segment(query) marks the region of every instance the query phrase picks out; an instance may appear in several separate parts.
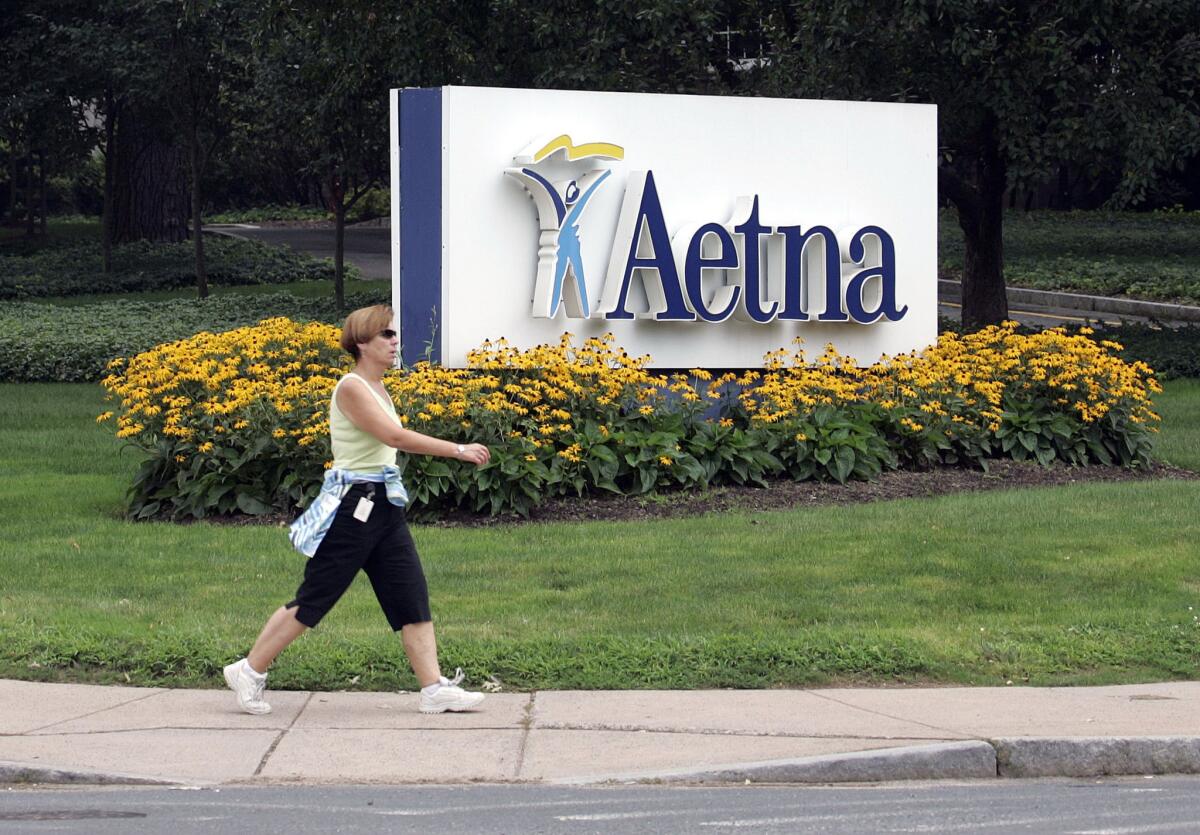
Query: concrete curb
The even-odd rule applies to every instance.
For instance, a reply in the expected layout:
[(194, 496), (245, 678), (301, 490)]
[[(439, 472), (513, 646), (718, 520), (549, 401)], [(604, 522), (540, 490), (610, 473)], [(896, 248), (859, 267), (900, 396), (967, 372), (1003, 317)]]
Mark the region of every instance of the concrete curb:
[(999, 738), (992, 741), (995, 748), (999, 776), (1019, 778), (1050, 777), (1084, 777), (1116, 775), (1200, 774), (1200, 737), (1097, 737), (1093, 738)]
[(557, 782), (578, 784), (583, 783), (640, 782), (701, 784), (706, 783), (820, 783), (993, 778), (997, 777), (995, 749), (985, 741), (961, 741), (926, 745), (898, 747), (792, 759), (716, 766), (707, 768), (669, 771)]
[[(1136, 316), (1163, 321), (1190, 322), (1200, 322), (1200, 307), (1139, 300), (1010, 287), (1005, 291), (1010, 305), (1026, 304), (1049, 308), (1061, 308), (1102, 314)], [(938, 296), (940, 300), (961, 300), (961, 282), (939, 278), (938, 285)]]
[[(1200, 774), (1200, 736), (996, 738), (989, 741), (973, 740), (879, 749), (792, 759), (720, 765), (700, 768), (548, 780), (551, 785), (589, 785), (623, 783), (692, 784), (730, 784), (749, 783), (800, 784), (864, 783), (930, 780), (1065, 778), (1142, 775)], [(117, 785), (179, 786), (196, 784), (115, 772), (89, 771), (0, 761), (0, 784)]]
[(176, 781), (150, 778), (115, 772), (106, 772), (66, 769), (7, 762), (0, 762), (0, 784), (9, 783), (67, 784), (88, 785), (146, 785), (167, 786), (182, 785)]
[(716, 766), (704, 768), (555, 781), (566, 784), (635, 783), (733, 784), (738, 783), (857, 783), (995, 778), (1095, 777), (1099, 776), (1200, 774), (1200, 737), (1003, 738), (890, 748), (803, 758)]

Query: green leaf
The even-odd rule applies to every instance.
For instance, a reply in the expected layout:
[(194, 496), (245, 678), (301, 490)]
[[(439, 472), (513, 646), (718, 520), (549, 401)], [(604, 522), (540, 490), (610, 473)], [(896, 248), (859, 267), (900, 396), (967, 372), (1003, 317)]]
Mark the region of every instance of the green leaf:
[(255, 497), (243, 492), (238, 492), (236, 501), (238, 509), (245, 513), (252, 515), (261, 515), (270, 512), (271, 507)]
[(855, 451), (849, 447), (844, 446), (838, 448), (835, 454), (832, 471), (834, 478), (840, 483), (844, 483), (854, 468), (856, 456)]

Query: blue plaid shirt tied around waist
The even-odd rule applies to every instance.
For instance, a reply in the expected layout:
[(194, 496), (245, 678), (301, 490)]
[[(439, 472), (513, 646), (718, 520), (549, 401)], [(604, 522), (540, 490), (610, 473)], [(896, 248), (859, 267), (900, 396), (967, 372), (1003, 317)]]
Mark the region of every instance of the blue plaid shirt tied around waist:
[(362, 473), (332, 468), (326, 472), (322, 488), (318, 496), (298, 519), (289, 528), (289, 537), (292, 544), (299, 552), (310, 558), (314, 555), (331, 525), (340, 503), (353, 484), (364, 483), (385, 483), (387, 498), (391, 504), (401, 507), (407, 506), (408, 495), (401, 479), (400, 470), (394, 466), (384, 466), (381, 473)]

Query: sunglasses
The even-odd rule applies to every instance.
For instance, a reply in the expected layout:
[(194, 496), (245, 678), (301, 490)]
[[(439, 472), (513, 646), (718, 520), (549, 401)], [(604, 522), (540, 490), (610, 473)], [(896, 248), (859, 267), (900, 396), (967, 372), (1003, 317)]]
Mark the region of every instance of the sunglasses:
[(397, 337), (397, 331), (393, 329), (387, 328), (389, 329), (382, 329), (378, 334), (386, 339), (392, 339)]

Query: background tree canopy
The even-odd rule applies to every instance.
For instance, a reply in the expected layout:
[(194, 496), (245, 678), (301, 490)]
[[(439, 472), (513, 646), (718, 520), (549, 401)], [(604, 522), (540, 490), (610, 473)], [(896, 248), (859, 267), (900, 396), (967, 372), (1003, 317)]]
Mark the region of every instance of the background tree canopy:
[(220, 0), (8, 0), (0, 28), (0, 216), (35, 233), (55, 202), (54, 179), (75, 178), (102, 160), (106, 241), (183, 240), (192, 221), (198, 288), (206, 292), (199, 215), (210, 209), (269, 203), (319, 203), (333, 215), (340, 235), (348, 212), (387, 177), (387, 91), (394, 87), (456, 84), (925, 102), (939, 105), (940, 195), (956, 209), (965, 238), (962, 317), (970, 327), (1006, 317), (1001, 234), (1005, 206), (1200, 207), (1200, 4), (1193, 0), (833, 0), (820, 3), (751, 0), (614, 0), (610, 2), (499, 0), (376, 2), (369, 0), (274, 0), (249, 6)]

